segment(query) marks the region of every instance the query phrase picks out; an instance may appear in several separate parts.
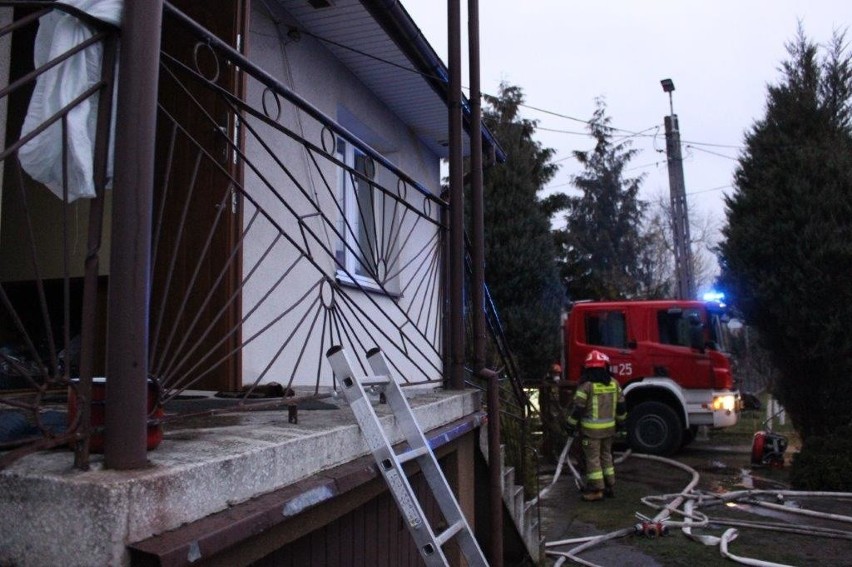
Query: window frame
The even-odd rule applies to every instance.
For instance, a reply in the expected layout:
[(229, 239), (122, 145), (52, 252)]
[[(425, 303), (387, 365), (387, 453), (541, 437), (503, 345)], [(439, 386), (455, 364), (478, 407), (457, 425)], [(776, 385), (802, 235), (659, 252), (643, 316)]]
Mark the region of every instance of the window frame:
[[(373, 185), (376, 177), (376, 165), (372, 158), (346, 139), (338, 136), (335, 143), (335, 157), (346, 166), (338, 168), (338, 196), (341, 213), (338, 217), (337, 224), (338, 239), (335, 245), (335, 257), (338, 263), (336, 277), (339, 282), (368, 290), (385, 293), (375, 278), (366, 268), (375, 262), (363, 260), (363, 254), (374, 254), (375, 236), (378, 230), (376, 208)], [(355, 172), (360, 173), (365, 179), (358, 176)], [(373, 265), (374, 273), (377, 268)]]

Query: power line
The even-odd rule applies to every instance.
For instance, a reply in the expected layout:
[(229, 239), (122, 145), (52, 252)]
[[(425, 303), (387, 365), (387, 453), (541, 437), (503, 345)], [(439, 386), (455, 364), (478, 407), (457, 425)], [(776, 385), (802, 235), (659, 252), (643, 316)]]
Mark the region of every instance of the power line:
[(703, 152), (709, 154), (724, 158), (734, 161), (739, 161), (739, 158), (734, 157), (716, 152), (715, 152), (698, 147), (688, 143), (685, 147), (695, 150)]
[[(570, 120), (588, 125), (592, 125), (592, 121), (578, 118), (561, 113), (544, 109), (526, 104), (520, 103), (519, 106), (547, 114)], [(611, 126), (606, 127), (615, 131), (624, 132), (633, 136), (637, 136), (642, 135), (642, 132), (658, 127), (657, 126), (651, 127), (639, 132), (634, 131)]]
[(539, 130), (557, 133), (576, 135), (587, 137), (591, 136), (591, 134), (587, 132), (567, 131), (569, 130), (556, 129), (539, 126), (535, 129)]
[[(733, 188), (732, 184), (728, 184), (710, 188), (696, 191), (692, 191), (685, 193), (688, 195), (694, 195), (711, 192), (717, 191), (725, 189)], [(547, 191), (571, 185), (573, 185), (572, 181), (556, 184), (542, 188), (543, 191)], [(647, 164), (650, 165), (656, 165), (654, 164)]]
[[(295, 26), (290, 26), (290, 29), (314, 38), (321, 42), (327, 43), (352, 52), (378, 62), (384, 63), (399, 69), (413, 73), (428, 79), (438, 80), (445, 83), (448, 83), (447, 78), (430, 73), (427, 73), (407, 66), (396, 63), (330, 39), (320, 36), (309, 31)], [(570, 116), (566, 114), (545, 109), (522, 103), (519, 106), (547, 114), (574, 121), (583, 124), (590, 125), (591, 121)], [(633, 136), (640, 135), (645, 131), (659, 127), (657, 126), (638, 132), (631, 130), (609, 126), (610, 129), (629, 134)], [(500, 98), (495, 95), (483, 92), (482, 95), (494, 98)], [(462, 88), (469, 91), (469, 87), (462, 86)], [(584, 135), (590, 135), (585, 132)]]
[(576, 157), (573, 153), (571, 154), (555, 160), (553, 160), (549, 163), (555, 164), (553, 163), (557, 163), (571, 159), (576, 159)]
[(687, 144), (706, 146), (713, 147), (725, 148), (738, 149), (743, 149), (744, 146), (740, 145), (734, 145), (720, 144), (705, 142), (695, 142), (686, 140), (682, 140), (682, 143)]
[[(430, 73), (427, 73), (374, 55), (330, 39), (318, 35), (296, 26), (289, 26), (290, 31), (310, 36), (321, 42), (330, 44), (387, 65), (430, 79), (437, 80), (444, 83), (448, 82), (447, 78)], [(591, 126), (591, 121), (527, 104), (519, 103), (520, 107), (580, 123)], [(643, 132), (653, 129), (659, 129), (659, 124), (638, 132), (612, 126), (607, 126), (610, 130), (627, 133), (631, 137), (646, 137), (655, 138), (657, 134), (650, 135)], [(682, 141), (687, 144), (723, 148), (742, 149), (742, 146), (704, 142)], [(568, 134), (589, 136), (592, 134), (553, 129), (549, 129), (540, 126), (536, 129)], [(481, 92), (484, 97), (499, 98), (498, 96), (484, 92)], [(469, 87), (462, 86), (463, 89), (469, 91)], [(721, 156), (733, 159), (729, 156)]]
[(733, 188), (733, 186), (729, 184), (711, 188), (697, 191), (687, 192), (686, 195), (692, 195), (710, 192), (716, 191), (729, 188)]
[(568, 181), (570, 182), (567, 182), (555, 185), (549, 186), (542, 188), (542, 190), (547, 191), (549, 190), (567, 186), (572, 185), (573, 185), (573, 181)]
[(624, 172), (628, 172), (633, 170), (642, 169), (654, 166), (658, 166), (666, 163), (666, 160), (662, 160), (651, 163), (648, 163), (640, 165), (625, 169)]

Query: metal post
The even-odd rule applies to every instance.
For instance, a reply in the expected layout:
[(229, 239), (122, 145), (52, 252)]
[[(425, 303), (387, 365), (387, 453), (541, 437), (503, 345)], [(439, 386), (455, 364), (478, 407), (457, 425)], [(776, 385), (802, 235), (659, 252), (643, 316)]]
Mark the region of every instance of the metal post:
[(449, 157), (450, 219), (450, 347), (451, 351), (450, 384), (451, 389), (464, 389), (465, 340), (464, 333), (464, 210), (461, 81), (461, 28), (460, 0), (448, 0), (449, 76), (448, 110), (449, 114)]
[(105, 466), (119, 470), (146, 466), (148, 317), (149, 312), (151, 223), (158, 79), (162, 14), (162, 0), (128, 1), (124, 7), (120, 56), (120, 82), (118, 86), (117, 123), (121, 128), (115, 144), (115, 168), (109, 289), (107, 397), (105, 411)]
[(105, 86), (99, 95), (93, 170), (96, 197), (90, 201), (89, 212), (88, 240), (85, 267), (81, 326), (80, 379), (77, 391), (80, 429), (85, 435), (78, 442), (75, 449), (75, 467), (84, 471), (89, 468), (91, 403), (92, 397), (92, 379), (94, 371), (96, 321), (99, 314), (97, 310), (97, 299), (100, 253), (102, 240), (103, 218), (109, 147), (111, 142), (110, 137), (111, 115), (113, 104), (115, 69), (118, 41), (117, 33), (112, 33), (106, 39), (103, 47), (102, 76)]
[(485, 365), (486, 333), (484, 303), (484, 288), (485, 284), (484, 267), (484, 208), (481, 119), (479, 8), (479, 0), (468, 0), (469, 72), (470, 79), (471, 135), (471, 144), (470, 174), (472, 205), (471, 211), (472, 221), (472, 276), (471, 291), (473, 326), (473, 370), (478, 373)]
[(488, 380), (487, 398), (488, 434), (489, 492), (490, 522), (490, 541), (488, 559), (491, 567), (503, 567), (503, 512), (501, 455), (499, 375), (490, 369), (483, 369), (480, 374)]
[[(441, 264), (441, 288), (440, 303), (442, 311), (441, 344), (446, 346), (442, 349), (441, 361), (445, 371), (443, 377), (443, 387), (450, 389), (451, 375), (450, 371), (453, 359), (451, 333), (451, 293), (450, 260), (451, 256), (450, 231), (450, 212), (448, 206), (441, 209), (441, 252), (443, 260)], [(441, 198), (449, 204), (449, 189), (442, 191)]]

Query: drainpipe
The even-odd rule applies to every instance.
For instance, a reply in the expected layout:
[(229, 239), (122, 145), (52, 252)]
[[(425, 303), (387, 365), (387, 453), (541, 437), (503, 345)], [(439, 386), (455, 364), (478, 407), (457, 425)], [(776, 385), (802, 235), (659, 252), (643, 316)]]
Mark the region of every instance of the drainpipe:
[(149, 0), (145, 2), (126, 2), (124, 6), (120, 55), (121, 78), (117, 95), (117, 124), (121, 124), (121, 135), (116, 136), (111, 257), (110, 261), (107, 371), (107, 398), (105, 410), (104, 454), (106, 467), (116, 469), (135, 469), (147, 465), (146, 434), (147, 424), (148, 318), (149, 312), (151, 223), (158, 80), (163, 0)]
[(451, 389), (464, 389), (465, 340), (464, 333), (464, 213), (461, 84), (461, 19), (460, 0), (448, 0), (449, 88), (448, 118), (449, 124), (449, 177), (450, 199), (450, 303), (450, 340), (451, 362), (449, 370)]
[(471, 113), (470, 142), (471, 146), (470, 173), (472, 204), (471, 214), (472, 218), (472, 281), (471, 285), (473, 328), (474, 372), (478, 373), (485, 365), (486, 337), (484, 303), (484, 287), (485, 283), (484, 270), (484, 212), (481, 116), (479, 27), (479, 0), (468, 0), (469, 73), (470, 79), (470, 93), (469, 98)]

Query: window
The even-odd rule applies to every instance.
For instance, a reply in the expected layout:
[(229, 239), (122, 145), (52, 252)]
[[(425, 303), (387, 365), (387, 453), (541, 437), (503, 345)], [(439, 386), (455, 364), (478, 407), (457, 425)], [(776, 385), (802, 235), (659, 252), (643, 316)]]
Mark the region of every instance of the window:
[(586, 314), (585, 321), (585, 328), (587, 344), (615, 348), (627, 348), (627, 341), (626, 318), (623, 312), (619, 311), (599, 311)]
[(658, 311), (657, 318), (660, 343), (665, 344), (688, 347), (691, 346), (691, 326), (696, 321), (700, 323), (701, 319), (701, 313), (696, 309), (672, 309), (665, 311)]
[(340, 169), (338, 182), (339, 186), (339, 202), (343, 212), (338, 218), (337, 229), (342, 238), (336, 243), (336, 259), (349, 275), (339, 274), (344, 278), (354, 277), (360, 284), (375, 284), (377, 262), (376, 205), (374, 197), (373, 184), (376, 173), (375, 164), (371, 158), (343, 139), (338, 138), (336, 145), (337, 158), (348, 166)]

